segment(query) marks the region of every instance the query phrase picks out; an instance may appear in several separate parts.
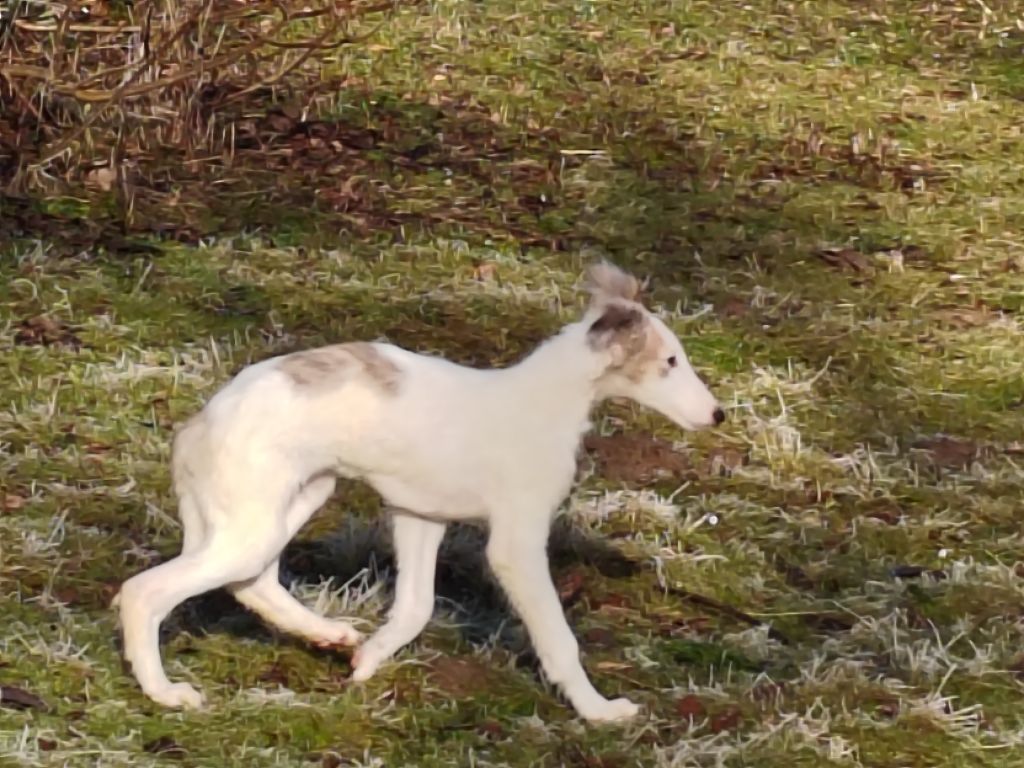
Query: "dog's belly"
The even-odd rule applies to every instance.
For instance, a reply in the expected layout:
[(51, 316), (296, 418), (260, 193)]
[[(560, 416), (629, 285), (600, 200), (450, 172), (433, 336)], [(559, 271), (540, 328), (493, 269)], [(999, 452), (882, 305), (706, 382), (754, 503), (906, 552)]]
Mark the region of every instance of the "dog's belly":
[(403, 479), (390, 476), (369, 476), (365, 479), (383, 498), (388, 505), (406, 510), (416, 515), (435, 520), (464, 520), (481, 519), (486, 516), (481, 498), (477, 494), (462, 488), (446, 488), (433, 484), (411, 483)]

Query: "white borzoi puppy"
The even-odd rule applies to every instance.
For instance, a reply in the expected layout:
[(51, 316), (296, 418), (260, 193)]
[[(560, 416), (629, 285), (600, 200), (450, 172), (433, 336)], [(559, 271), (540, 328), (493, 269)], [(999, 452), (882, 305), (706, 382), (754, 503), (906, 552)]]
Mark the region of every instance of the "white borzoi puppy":
[(381, 343), (350, 343), (299, 352), (251, 365), (223, 388), (179, 432), (173, 444), (173, 478), (184, 535), (181, 555), (126, 581), (118, 596), (125, 656), (146, 695), (165, 706), (200, 706), (203, 697), (191, 685), (168, 681), (159, 656), (158, 628), (170, 611), (184, 600), (221, 586), (272, 625), (320, 645), (357, 644), (362, 637), (348, 622), (321, 617), (300, 603), (278, 581), (278, 561), (284, 546), (333, 493), (337, 476), (364, 479), (391, 505), (398, 571), (395, 601), (386, 623), (355, 651), (353, 679), (365, 681), (391, 656), (420, 633), (433, 613), (436, 556), (447, 522), (482, 519), (489, 526), (487, 561), (527, 628), (547, 678), (558, 686), (583, 718), (610, 722), (632, 717), (639, 708), (626, 698), (607, 700), (589, 682), (550, 576), (546, 551), (551, 521), (574, 481), (577, 450), (594, 404), (608, 397), (625, 397), (657, 410), (687, 430), (711, 426), (725, 419), (715, 399), (691, 367), (680, 343), (666, 325), (637, 302), (638, 281), (605, 262), (589, 270), (591, 302), (582, 320), (564, 328), (518, 364), (504, 369), (476, 370)]

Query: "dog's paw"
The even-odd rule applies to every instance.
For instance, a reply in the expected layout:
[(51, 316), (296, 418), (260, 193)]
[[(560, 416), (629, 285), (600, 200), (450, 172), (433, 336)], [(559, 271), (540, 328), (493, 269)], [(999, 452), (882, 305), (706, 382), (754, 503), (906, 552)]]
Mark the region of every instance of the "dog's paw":
[(353, 682), (364, 682), (372, 677), (386, 658), (376, 650), (371, 642), (367, 642), (357, 649), (352, 658), (352, 665), (353, 669), (352, 678)]
[(590, 722), (600, 723), (623, 722), (633, 718), (639, 713), (640, 709), (638, 705), (625, 698), (618, 698), (613, 700), (604, 699), (599, 703), (580, 710), (580, 715)]
[(161, 705), (172, 708), (197, 709), (203, 705), (204, 701), (203, 695), (189, 684), (185, 683), (174, 683), (155, 691), (147, 692), (149, 698)]
[(355, 646), (363, 640), (363, 635), (348, 622), (338, 620), (330, 621), (328, 625), (319, 630), (308, 639), (315, 646), (322, 648), (330, 648), (340, 646)]

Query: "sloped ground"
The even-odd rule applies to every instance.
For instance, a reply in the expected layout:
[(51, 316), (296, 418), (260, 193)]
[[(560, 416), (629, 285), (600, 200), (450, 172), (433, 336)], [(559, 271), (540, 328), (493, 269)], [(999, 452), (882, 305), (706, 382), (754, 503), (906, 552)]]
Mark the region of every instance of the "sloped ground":
[[(10, 765), (188, 765), (893, 766), (1007, 766), (1024, 764), (1024, 571), (1020, 535), (1024, 442), (1024, 239), (1022, 18), (1012, 2), (490, 2), (446, 2), (399, 11), (363, 46), (322, 53), (325, 74), (344, 78), (332, 120), (305, 124), (293, 106), (239, 120), (240, 149), (231, 170), (138, 191), (136, 216), (164, 237), (111, 235), (103, 193), (7, 209), (0, 281), (0, 535), (0, 756)], [(165, 657), (171, 676), (196, 681), (212, 702), (204, 713), (169, 713), (148, 703), (121, 667), (109, 599), (123, 578), (176, 552), (180, 538), (166, 472), (171, 429), (246, 362), (325, 341), (380, 337), (473, 364), (510, 363), (578, 311), (577, 274), (589, 255), (605, 255), (652, 279), (650, 301), (686, 339), (690, 355), (732, 412), (724, 430), (684, 436), (654, 416), (613, 404), (600, 410), (582, 476), (552, 543), (554, 572), (598, 688), (643, 702), (645, 716), (625, 729), (583, 727), (543, 684), (521, 631), (493, 587), (480, 588), (479, 532), (456, 530), (444, 550), (437, 618), (420, 640), (366, 686), (349, 685), (347, 660), (274, 635), (221, 594), (191, 602), (166, 623)], [(336, 497), (285, 555), (295, 591), (319, 609), (379, 624), (388, 605), (390, 562), (373, 494), (355, 486)]]

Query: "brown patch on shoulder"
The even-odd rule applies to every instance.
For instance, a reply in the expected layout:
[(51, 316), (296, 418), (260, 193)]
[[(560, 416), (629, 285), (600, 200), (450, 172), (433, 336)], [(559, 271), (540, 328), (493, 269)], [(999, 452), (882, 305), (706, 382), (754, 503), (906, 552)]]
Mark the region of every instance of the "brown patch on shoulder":
[(393, 392), (397, 389), (401, 371), (395, 364), (384, 356), (374, 344), (365, 342), (353, 342), (322, 347), (294, 353), (282, 359), (279, 369), (284, 373), (298, 386), (307, 387), (331, 383), (338, 383), (355, 375), (363, 374), (386, 391)]
[(327, 379), (335, 380), (351, 372), (355, 361), (349, 353), (344, 350), (344, 345), (334, 345), (325, 347), (301, 351), (287, 356), (282, 360), (279, 369), (288, 376), (299, 386), (310, 386), (322, 382)]
[(400, 372), (399, 368), (394, 363), (381, 353), (375, 344), (364, 342), (355, 342), (342, 345), (363, 368), (370, 378), (387, 390), (393, 390), (397, 388)]

